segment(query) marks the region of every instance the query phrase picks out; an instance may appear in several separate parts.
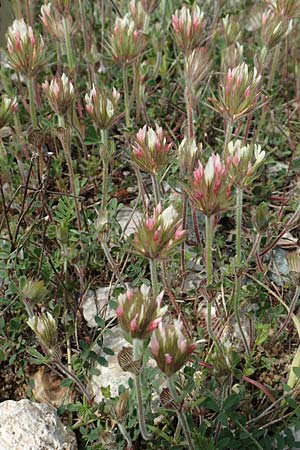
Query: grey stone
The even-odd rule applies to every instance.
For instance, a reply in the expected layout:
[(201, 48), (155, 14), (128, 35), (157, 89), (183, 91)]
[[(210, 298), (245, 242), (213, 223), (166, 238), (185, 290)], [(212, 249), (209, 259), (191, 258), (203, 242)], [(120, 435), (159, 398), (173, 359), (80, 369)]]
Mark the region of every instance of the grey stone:
[(269, 273), (269, 277), (279, 286), (283, 286), (282, 285), (286, 279), (286, 278), (289, 273), (289, 266), (286, 257), (287, 252), (281, 248), (277, 248), (272, 251), (272, 257), (273, 263), (271, 269)]
[(33, 402), (26, 399), (18, 401), (5, 401), (0, 404), (0, 450), (77, 450), (76, 438), (73, 432), (65, 427), (60, 420), (54, 408), (46, 404)]

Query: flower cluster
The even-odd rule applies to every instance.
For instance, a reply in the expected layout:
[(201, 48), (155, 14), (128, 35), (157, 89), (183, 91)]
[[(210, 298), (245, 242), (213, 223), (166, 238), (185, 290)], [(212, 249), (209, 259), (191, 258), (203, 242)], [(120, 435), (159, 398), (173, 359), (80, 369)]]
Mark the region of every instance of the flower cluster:
[(125, 65), (129, 63), (144, 51), (147, 43), (147, 39), (145, 35), (142, 30), (136, 28), (135, 23), (132, 19), (129, 18), (128, 13), (122, 18), (117, 18), (115, 24), (112, 36), (111, 37), (111, 48), (112, 54), (115, 60), (121, 64)]
[(42, 36), (34, 33), (31, 26), (27, 26), (23, 18), (15, 21), (8, 29), (7, 38), (7, 46), (9, 63), (12, 68), (29, 78), (33, 77), (43, 68), (46, 63), (45, 46)]
[(199, 83), (204, 79), (210, 70), (212, 61), (209, 53), (207, 47), (198, 47), (185, 57), (184, 63), (185, 67), (185, 76), (188, 84), (191, 84), (195, 89)]
[(184, 138), (180, 144), (178, 148), (178, 158), (179, 166), (183, 175), (186, 176), (188, 175), (195, 169), (196, 163), (199, 158), (202, 148), (202, 146), (197, 146), (196, 141), (193, 139)]
[(2, 96), (1, 94), (0, 113), (0, 129), (9, 124), (11, 120), (13, 113), (17, 111), (18, 107), (17, 101), (16, 97), (12, 99), (10, 98), (5, 94), (3, 94)]
[(282, 16), (288, 19), (295, 18), (299, 18), (300, 16), (300, 1), (298, 0), (265, 0), (266, 2), (273, 11)]
[(52, 0), (53, 6), (64, 16), (65, 16), (70, 13), (72, 2), (71, 0)]
[(145, 125), (141, 130), (140, 128), (136, 136), (133, 145), (132, 159), (137, 166), (142, 170), (155, 175), (169, 163), (170, 155), (170, 149), (172, 145), (169, 138), (163, 130), (163, 129), (156, 124), (155, 130)]
[[(41, 13), (40, 18), (43, 25), (44, 30), (49, 33), (51, 37), (59, 41), (64, 41), (65, 36), (63, 18), (58, 10), (52, 6), (52, 3), (47, 3), (41, 6)], [(70, 30), (70, 33), (74, 32), (74, 27), (72, 27), (73, 22), (71, 17), (69, 14), (65, 19), (68, 23), (68, 30)]]
[(56, 77), (52, 78), (51, 82), (45, 81), (42, 85), (43, 90), (52, 109), (60, 116), (65, 116), (72, 106), (75, 98), (74, 87), (72, 83), (64, 73), (63, 73), (61, 77)]
[(243, 56), (244, 50), (242, 45), (237, 42), (236, 43), (230, 46), (223, 49), (222, 54), (222, 61), (221, 65), (222, 71), (223, 73), (227, 73), (229, 69), (233, 69), (235, 67), (239, 65), (243, 62)]
[(131, 0), (129, 5), (131, 16), (134, 22), (137, 29), (143, 29), (145, 21), (146, 15), (145, 11), (140, 0)]
[[(235, 143), (231, 141), (228, 146), (228, 156), (226, 160), (226, 163), (228, 167), (228, 174), (229, 178), (232, 182), (232, 184), (240, 188), (244, 188), (250, 184), (253, 180), (255, 173), (256, 169), (260, 166), (263, 161), (265, 157), (265, 151), (262, 151), (260, 145), (254, 145), (254, 149), (252, 145), (243, 145), (241, 141), (237, 140)], [(252, 160), (254, 155), (254, 161)]]
[(97, 89), (94, 85), (90, 92), (85, 95), (86, 110), (98, 128), (103, 129), (109, 129), (115, 116), (118, 103), (120, 96), (119, 92), (115, 88), (110, 92), (105, 89)]
[(143, 284), (140, 289), (135, 289), (133, 290), (128, 288), (126, 294), (120, 294), (118, 298), (118, 305), (116, 311), (120, 326), (125, 333), (132, 339), (138, 339), (142, 340), (148, 338), (153, 330), (157, 328), (167, 310), (167, 306), (161, 307), (161, 304), (164, 293), (163, 291), (155, 298), (152, 294), (149, 287)]
[(158, 6), (159, 4), (159, 0), (141, 0), (142, 5), (145, 12), (149, 15), (153, 13)]
[(275, 12), (271, 9), (263, 11), (261, 18), (261, 39), (264, 46), (269, 50), (273, 48), (283, 40), (291, 32), (293, 25), (293, 20), (288, 20)]
[(249, 72), (248, 65), (244, 62), (232, 69), (228, 69), (227, 75), (224, 83), (221, 88), (220, 99), (214, 98), (210, 99), (217, 111), (227, 119), (234, 120), (238, 120), (251, 112), (257, 105), (260, 94), (260, 88), (261, 76), (257, 74), (255, 67), (253, 74)]
[(56, 349), (58, 337), (57, 330), (57, 326), (56, 322), (51, 313), (47, 312), (48, 313), (43, 313), (39, 315), (35, 315), (29, 318), (27, 322), (30, 327), (34, 332), (40, 344), (51, 354)]
[(231, 185), (228, 178), (227, 169), (221, 160), (219, 155), (212, 154), (209, 159), (205, 168), (199, 160), (198, 167), (194, 170), (193, 175), (190, 179), (186, 190), (192, 201), (195, 207), (208, 217), (227, 209), (230, 201)]
[(200, 45), (203, 40), (203, 32), (205, 24), (204, 13), (200, 11), (199, 7), (195, 4), (192, 8), (186, 7), (188, 6), (183, 6), (180, 10), (176, 10), (175, 14), (172, 17), (172, 25), (174, 32), (175, 39), (179, 49), (186, 55), (190, 53), (194, 49)]
[(184, 366), (196, 348), (196, 344), (190, 342), (182, 333), (183, 325), (180, 319), (175, 319), (173, 324), (165, 325), (161, 322), (156, 330), (152, 333), (150, 344), (150, 348), (152, 355), (161, 371), (167, 376), (170, 377)]
[(230, 46), (237, 42), (241, 34), (241, 28), (239, 22), (228, 15), (226, 15), (222, 20), (222, 29), (225, 42), (226, 46)]
[(152, 260), (162, 260), (167, 258), (176, 246), (182, 242), (186, 234), (186, 231), (182, 229), (182, 225), (178, 213), (173, 206), (170, 206), (163, 211), (160, 204), (154, 209), (153, 216), (146, 215), (139, 223), (134, 238), (133, 244), (137, 253)]

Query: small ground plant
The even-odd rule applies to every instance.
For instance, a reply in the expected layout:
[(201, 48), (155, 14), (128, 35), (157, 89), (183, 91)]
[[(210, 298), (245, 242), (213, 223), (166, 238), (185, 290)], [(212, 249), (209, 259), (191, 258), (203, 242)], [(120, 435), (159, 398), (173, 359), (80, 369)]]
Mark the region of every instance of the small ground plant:
[[(299, 205), (300, 55), (299, 34), (300, 0), (183, 1), (179, 0), (51, 0), (16, 0), (0, 5), (9, 16), (6, 34), (2, 36), (0, 83), (0, 384), (1, 400), (25, 397), (42, 400), (36, 389), (40, 383), (48, 393), (47, 401), (56, 406), (63, 420), (76, 432), (79, 449), (153, 449), (228, 450), (239, 448), (247, 450), (298, 449), (297, 433), (299, 429), (300, 349), (299, 297), (300, 293)], [(116, 356), (122, 370), (129, 373), (128, 386), (120, 385), (115, 397), (107, 387), (102, 389), (103, 401), (96, 401), (91, 382), (99, 367), (108, 365), (115, 352), (102, 342), (111, 330), (121, 330), (127, 342)], [(115, 311), (111, 320), (101, 311), (94, 318), (96, 328), (88, 325), (82, 310), (89, 290), (109, 286), (106, 304)], [(125, 207), (131, 212), (126, 225), (120, 223), (119, 218)], [(126, 233), (130, 224), (134, 233)]]

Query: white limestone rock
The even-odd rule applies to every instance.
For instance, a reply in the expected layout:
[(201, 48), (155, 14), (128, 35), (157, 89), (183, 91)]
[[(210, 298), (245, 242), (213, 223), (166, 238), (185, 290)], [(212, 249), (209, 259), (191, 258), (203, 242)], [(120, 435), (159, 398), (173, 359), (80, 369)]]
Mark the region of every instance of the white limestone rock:
[(114, 355), (107, 358), (108, 362), (108, 366), (106, 367), (96, 363), (95, 368), (99, 371), (99, 375), (93, 375), (91, 382), (92, 395), (94, 395), (97, 402), (100, 402), (103, 398), (103, 394), (100, 388), (110, 388), (110, 394), (112, 398), (118, 396), (118, 389), (120, 385), (128, 387), (128, 380), (131, 375), (129, 372), (124, 372), (119, 365), (117, 359), (117, 355), (123, 346), (129, 346), (128, 342), (123, 337), (123, 333), (119, 327), (114, 327), (108, 331), (105, 335), (103, 343), (103, 347), (107, 347), (114, 351)]
[(0, 450), (77, 450), (77, 445), (75, 436), (73, 432), (65, 427), (60, 420), (54, 408), (46, 404), (33, 402), (26, 399), (15, 401), (10, 400), (0, 403)]
[(97, 327), (97, 324), (95, 320), (95, 316), (98, 316), (106, 320), (116, 317), (115, 311), (108, 305), (110, 291), (110, 287), (102, 287), (95, 290), (89, 290), (84, 298), (82, 306), (83, 310), (83, 315), (89, 327)]

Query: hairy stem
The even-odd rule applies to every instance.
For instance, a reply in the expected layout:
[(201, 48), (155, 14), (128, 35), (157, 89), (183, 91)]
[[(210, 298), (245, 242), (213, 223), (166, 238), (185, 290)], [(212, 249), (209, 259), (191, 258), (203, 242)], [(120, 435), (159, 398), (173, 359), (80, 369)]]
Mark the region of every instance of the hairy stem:
[[(206, 262), (207, 282), (207, 286), (211, 286), (213, 279), (212, 275), (213, 271), (212, 246), (213, 244), (213, 227), (214, 215), (210, 216), (205, 216), (206, 245)], [(220, 344), (213, 330), (212, 323), (212, 304), (211, 300), (208, 294), (207, 301), (207, 329), (209, 336), (219, 350), (221, 350)]]
[(34, 78), (32, 77), (31, 76), (28, 80), (28, 86), (29, 98), (30, 110), (30, 114), (32, 126), (34, 129), (38, 128), (37, 118), (36, 113), (35, 105), (34, 86)]
[(123, 79), (124, 97), (125, 115), (125, 119), (126, 127), (130, 127), (131, 123), (130, 112), (129, 91), (128, 84), (128, 68), (126, 64), (125, 64), (123, 68)]
[(152, 185), (154, 198), (155, 202), (155, 206), (157, 206), (160, 201), (159, 182), (158, 184), (157, 175), (151, 174)]
[(159, 292), (158, 278), (157, 271), (157, 261), (154, 259), (150, 259), (149, 262), (150, 266), (151, 280), (152, 288), (152, 292), (154, 297), (157, 297)]
[(63, 21), (64, 33), (66, 50), (68, 63), (69, 69), (72, 72), (75, 66), (74, 58), (72, 49), (71, 42), (69, 27), (67, 17), (63, 17)]
[[(195, 447), (192, 438), (188, 423), (184, 412), (180, 409), (179, 408), (176, 412), (177, 414), (178, 420), (181, 426), (185, 436), (187, 443), (188, 448), (191, 450), (195, 450)], [(171, 395), (175, 403), (179, 402), (178, 401), (178, 398), (175, 386), (174, 385), (174, 381), (173, 377), (168, 377), (167, 381), (168, 383), (168, 387)]]
[[(238, 187), (236, 194), (236, 262), (237, 270), (239, 270), (241, 265), (242, 258), (241, 243), (242, 222), (243, 200), (243, 190)], [(246, 351), (249, 356), (250, 350), (247, 340), (245, 336), (240, 317), (240, 312), (239, 308), (240, 304), (240, 296), (241, 284), (240, 275), (236, 274), (235, 278), (234, 301), (234, 311), (238, 326)]]
[(103, 155), (101, 155), (102, 157), (102, 192), (101, 206), (101, 210), (103, 213), (106, 209), (107, 205), (107, 195), (108, 173), (108, 137), (107, 130), (101, 130), (102, 144), (104, 147)]

